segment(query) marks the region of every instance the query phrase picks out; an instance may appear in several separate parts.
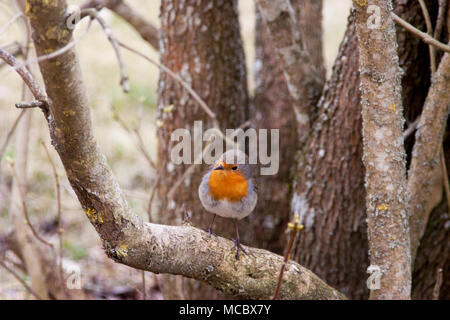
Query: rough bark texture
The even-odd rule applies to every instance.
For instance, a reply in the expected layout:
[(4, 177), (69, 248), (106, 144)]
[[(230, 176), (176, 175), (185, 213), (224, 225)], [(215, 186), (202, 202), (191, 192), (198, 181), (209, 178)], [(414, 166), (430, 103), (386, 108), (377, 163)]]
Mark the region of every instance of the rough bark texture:
[[(433, 298), (433, 290), (437, 280), (436, 273), (439, 268), (443, 270), (443, 281), (440, 290), (439, 300), (450, 300), (450, 294), (450, 227), (449, 229), (450, 219), (446, 198), (440, 204), (431, 214), (422, 240), (418, 249), (417, 256), (414, 265), (412, 295), (412, 299), (423, 299), (429, 300)], [(450, 164), (450, 160), (446, 162)]]
[[(249, 105), (244, 54), (241, 40), (237, 8), (237, 1), (224, 1), (168, 0), (161, 3), (161, 62), (176, 73), (192, 87), (217, 115), (223, 133), (226, 128), (237, 128), (248, 120)], [(158, 133), (158, 171), (162, 179), (157, 192), (162, 203), (160, 221), (166, 224), (180, 224), (186, 212), (196, 212), (192, 217), (192, 223), (200, 228), (207, 228), (213, 216), (204, 210), (199, 200), (197, 190), (207, 165), (198, 165), (178, 189), (174, 199), (167, 199), (167, 193), (182, 176), (188, 165), (174, 165), (170, 159), (172, 147), (175, 143), (170, 141), (171, 132), (179, 128), (186, 128), (190, 130), (192, 137), (198, 143), (202, 141), (202, 137), (194, 137), (194, 121), (202, 121), (204, 131), (214, 126), (212, 120), (183, 87), (162, 72), (160, 77), (158, 111), (158, 118), (161, 123)], [(166, 298), (215, 298), (217, 293), (209, 288), (189, 280), (167, 276), (163, 290)], [(213, 230), (218, 235), (230, 237), (234, 236), (232, 222), (219, 217)], [(250, 226), (252, 215), (240, 223), (243, 243), (247, 244), (254, 231)], [(174, 109), (167, 113), (167, 108), (172, 105)], [(193, 153), (192, 160), (198, 155)]]
[[(298, 158), (298, 171), (295, 178), (292, 210), (301, 213), (306, 229), (299, 237), (295, 257), (297, 261), (311, 269), (346, 294), (353, 298), (360, 299), (367, 297), (368, 291), (366, 284), (368, 261), (368, 249), (366, 227), (364, 176), (364, 167), (362, 161), (361, 113), (359, 83), (358, 49), (353, 16), (350, 16), (348, 27), (330, 78), (318, 104), (318, 117), (314, 126), (310, 139)], [(420, 113), (428, 90), (429, 80), (428, 47), (402, 28), (397, 28), (400, 63), (405, 73), (402, 82), (404, 95), (403, 100), (409, 121), (414, 120)], [(425, 27), (418, 1), (397, 1), (396, 13), (420, 28)], [(436, 8), (436, 4), (426, 3), (433, 13)]]
[(293, 102), (293, 106), (297, 122), (298, 138), (298, 146), (302, 146), (309, 136), (311, 125), (316, 116), (316, 104), (319, 98), (323, 85), (324, 80), (312, 61), (311, 56), (312, 54), (306, 46), (302, 31), (298, 27), (298, 18), (294, 9), (289, 0), (258, 0), (257, 3), (270, 35), (274, 46), (281, 62), (288, 87), (289, 92)]
[(414, 260), (418, 246), (426, 227), (429, 213), (427, 205), (431, 196), (432, 188), (433, 175), (437, 167), (440, 166), (440, 153), (450, 108), (450, 54), (446, 53), (440, 62), (438, 70), (434, 75), (419, 123), (415, 137), (415, 141), (409, 173), (408, 182), (408, 195), (409, 199), (408, 204), (411, 228), (411, 253)]
[(322, 20), (323, 0), (289, 0), (296, 14), (297, 20), (305, 47), (306, 51), (310, 53), (310, 57), (319, 77), (323, 81), (325, 81), (326, 71), (324, 61), (322, 39), (323, 32), (322, 27)]
[[(70, 50), (56, 58), (41, 62), (40, 67), (50, 101), (50, 111), (48, 119), (51, 138), (65, 168), (69, 180), (87, 216), (103, 240), (105, 252), (115, 261), (140, 269), (155, 272), (178, 274), (198, 279), (228, 293), (250, 298), (269, 298), (273, 293), (283, 258), (272, 253), (259, 249), (247, 248), (250, 254), (236, 261), (231, 241), (217, 237), (208, 238), (207, 233), (189, 226), (167, 226), (145, 223), (131, 211), (93, 135), (89, 107), (75, 50)], [(67, 6), (66, 1), (50, 2), (43, 0), (30, 0), (27, 12), (34, 30), (33, 38), (38, 54), (55, 51), (71, 41), (71, 32), (65, 28), (64, 19)], [(345, 297), (324, 283), (313, 274), (293, 261), (289, 265), (280, 297), (285, 298), (337, 299)]]
[(298, 160), (298, 170), (294, 187), (295, 192), (292, 201), (292, 212), (301, 214), (301, 222), (306, 228), (301, 232), (297, 245), (296, 260), (306, 264), (354, 298), (362, 298), (366, 292), (365, 285), (367, 261), (367, 241), (365, 221), (364, 189), (363, 185), (364, 169), (362, 162), (361, 112), (359, 93), (359, 79), (357, 42), (353, 15), (349, 20), (347, 31), (332, 72), (332, 76), (325, 86), (323, 95), (318, 105), (318, 111), (320, 115), (315, 124), (310, 138)]
[[(290, 214), (290, 195), (292, 191), (292, 181), (296, 162), (295, 160), (298, 142), (296, 127), (295, 115), (284, 75), (282, 66), (264, 21), (257, 8), (256, 13), (257, 20), (256, 29), (256, 71), (255, 75), (256, 83), (255, 97), (253, 101), (255, 113), (254, 119), (258, 128), (280, 130), (280, 169), (277, 175), (259, 177), (258, 183), (260, 184), (258, 204), (253, 214), (253, 219), (259, 221), (255, 225), (254, 239), (253, 243), (263, 248), (268, 249), (274, 252), (281, 253), (286, 245), (285, 230)], [(313, 62), (321, 77), (325, 78), (325, 70), (323, 64), (321, 36), (322, 32), (321, 17), (322, 1), (298, 0), (290, 2), (300, 18), (297, 22), (299, 27), (304, 31), (304, 38), (308, 48), (314, 53)]]
[(371, 299), (409, 299), (411, 292), (411, 265), (409, 223), (406, 211), (406, 158), (403, 140), (403, 111), (401, 95), (401, 78), (398, 58), (395, 26), (390, 14), (392, 10), (392, 2), (376, 3), (380, 13), (380, 25), (370, 29), (367, 24), (371, 14), (367, 12), (368, 7), (376, 4), (370, 0), (366, 3), (354, 2), (359, 49), (362, 112), (363, 122), (364, 161), (366, 172), (366, 201), (368, 228), (370, 266), (379, 268), (381, 272), (380, 287), (371, 289)]

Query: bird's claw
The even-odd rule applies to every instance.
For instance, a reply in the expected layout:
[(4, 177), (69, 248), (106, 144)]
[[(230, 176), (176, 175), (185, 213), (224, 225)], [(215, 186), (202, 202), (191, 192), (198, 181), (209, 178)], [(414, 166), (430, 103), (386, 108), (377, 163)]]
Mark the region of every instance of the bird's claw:
[(239, 253), (241, 250), (244, 254), (248, 255), (247, 251), (241, 246), (240, 241), (235, 239), (231, 239), (234, 243), (234, 245), (231, 250), (236, 249), (236, 260), (239, 260)]
[(218, 237), (217, 236), (216, 234), (212, 232), (212, 228), (208, 228), (207, 230), (206, 228), (206, 233), (207, 231), (210, 239), (212, 236)]

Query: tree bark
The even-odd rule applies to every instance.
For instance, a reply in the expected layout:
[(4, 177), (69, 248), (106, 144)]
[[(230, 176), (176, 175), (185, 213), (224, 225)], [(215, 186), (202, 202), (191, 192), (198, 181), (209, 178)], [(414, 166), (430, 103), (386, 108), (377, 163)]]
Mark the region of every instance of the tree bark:
[[(363, 158), (366, 171), (366, 204), (368, 220), (369, 252), (371, 266), (380, 272), (379, 287), (371, 288), (370, 299), (411, 299), (411, 274), (410, 231), (406, 208), (406, 157), (403, 138), (403, 112), (400, 69), (397, 48), (395, 25), (391, 17), (392, 5), (391, 0), (381, 4), (369, 0), (367, 6), (356, 1), (353, 3), (356, 13), (356, 26), (359, 44), (361, 89), (364, 151)], [(369, 27), (370, 14), (379, 14), (377, 26)], [(378, 13), (370, 13), (368, 8), (378, 8)]]
[[(298, 157), (298, 170), (295, 177), (292, 211), (301, 213), (306, 229), (302, 232), (296, 245), (295, 259), (312, 270), (349, 296), (355, 299), (367, 298), (368, 291), (366, 285), (368, 261), (368, 249), (366, 225), (364, 179), (364, 167), (362, 162), (361, 109), (360, 105), (358, 51), (353, 15), (350, 15), (348, 26), (329, 80), (328, 80), (317, 107), (319, 116), (316, 121), (310, 139)], [(403, 100), (406, 115), (409, 121), (415, 120), (421, 111), (429, 86), (429, 63), (427, 46), (399, 26), (397, 30), (399, 49), (400, 65), (405, 74), (402, 80)], [(396, 8), (396, 14), (420, 28), (425, 26), (420, 7), (416, 1), (400, 1)], [(436, 3), (426, 2), (431, 12), (436, 11)], [(408, 138), (408, 147), (412, 144)]]
[[(217, 116), (222, 132), (227, 128), (237, 128), (247, 121), (249, 116), (249, 105), (244, 54), (241, 40), (236, 0), (225, 1), (163, 0), (161, 6), (161, 62), (187, 82), (210, 107)], [(176, 197), (167, 200), (167, 194), (174, 184), (181, 178), (189, 165), (174, 165), (171, 160), (171, 151), (174, 144), (170, 139), (171, 133), (178, 128), (188, 128), (196, 142), (202, 142), (202, 136), (194, 137), (194, 121), (202, 121), (203, 130), (213, 127), (213, 121), (193, 99), (187, 91), (165, 73), (161, 71), (159, 88), (158, 119), (161, 123), (158, 133), (158, 169), (161, 179), (158, 189), (159, 198), (162, 202), (161, 208), (160, 221), (166, 224), (179, 224), (183, 221), (185, 212), (196, 213), (191, 217), (193, 224), (206, 229), (214, 216), (203, 209), (198, 197), (197, 189), (207, 166), (198, 165), (191, 174), (176, 191)], [(166, 298), (213, 299), (218, 293), (211, 288), (190, 280), (172, 277), (165, 277), (163, 292)], [(229, 237), (234, 236), (232, 223), (226, 219), (222, 222), (220, 216), (213, 230), (216, 234)], [(254, 231), (250, 227), (253, 215), (239, 223), (244, 244)], [(174, 109), (167, 113), (167, 108), (172, 105)], [(192, 160), (196, 157), (194, 152)]]
[[(268, 30), (258, 8), (256, 8), (256, 69), (255, 76), (256, 88), (253, 103), (255, 115), (250, 118), (255, 119), (257, 128), (280, 130), (280, 169), (277, 175), (259, 177), (258, 182), (261, 186), (258, 196), (259, 200), (253, 215), (254, 232), (250, 232), (253, 236), (249, 243), (281, 254), (286, 245), (285, 228), (290, 215), (290, 196), (292, 192), (292, 180), (294, 175), (298, 140), (296, 129), (295, 115), (282, 66)], [(319, 71), (321, 79), (325, 79), (325, 69), (323, 64), (321, 35), (322, 31), (322, 1), (298, 0), (290, 2), (298, 17), (298, 27), (302, 29), (306, 45), (310, 52), (315, 52), (312, 58), (315, 68)]]
[(289, 0), (258, 0), (257, 3), (270, 35), (275, 49), (278, 54), (283, 70), (290, 95), (292, 99), (292, 104), (297, 122), (298, 147), (302, 147), (306, 141), (310, 133), (310, 128), (316, 117), (316, 104), (320, 95), (323, 86), (324, 80), (321, 76), (321, 70), (316, 68), (311, 57), (312, 54), (306, 46), (306, 42), (304, 38), (304, 32), (298, 28), (298, 18), (296, 13)]
[(450, 228), (447, 227), (450, 223), (449, 212), (446, 199), (445, 198), (433, 211), (430, 215), (428, 224), (418, 250), (414, 266), (412, 289), (412, 299), (431, 300), (433, 297), (433, 290), (437, 280), (436, 273), (438, 269), (443, 269), (443, 281), (440, 290), (439, 299), (444, 300), (450, 300), (450, 294)]

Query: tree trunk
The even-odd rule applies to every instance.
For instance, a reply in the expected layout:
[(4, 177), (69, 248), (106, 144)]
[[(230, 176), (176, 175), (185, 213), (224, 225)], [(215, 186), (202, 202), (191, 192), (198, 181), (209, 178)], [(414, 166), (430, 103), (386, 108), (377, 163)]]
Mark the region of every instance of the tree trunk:
[[(368, 253), (365, 210), (364, 171), (362, 160), (361, 114), (359, 86), (358, 53), (353, 17), (350, 16), (348, 26), (329, 80), (326, 85), (318, 106), (318, 116), (309, 141), (300, 155), (292, 203), (292, 211), (303, 214), (303, 222), (307, 228), (300, 234), (295, 256), (298, 261), (309, 268), (350, 297), (358, 299), (367, 297), (368, 291), (366, 285), (368, 261)], [(397, 27), (399, 49), (400, 65), (405, 74), (402, 80), (403, 93), (403, 103), (408, 120), (414, 119), (421, 111), (429, 86), (429, 70), (428, 49), (422, 42), (401, 28)], [(401, 1), (396, 7), (396, 13), (419, 28), (424, 28), (424, 21), (417, 1)], [(429, 2), (430, 12), (435, 12), (436, 4)], [(416, 74), (425, 74), (419, 78)]]
[[(256, 12), (256, 68), (255, 81), (257, 85), (253, 102), (255, 113), (254, 119), (258, 128), (267, 129), (280, 129), (280, 167), (277, 175), (259, 177), (258, 182), (261, 186), (258, 194), (259, 202), (253, 214), (254, 232), (249, 233), (248, 241), (255, 245), (281, 254), (286, 246), (285, 230), (290, 214), (290, 196), (292, 189), (291, 183), (295, 166), (295, 158), (297, 151), (298, 136), (297, 137), (295, 116), (285, 77), (281, 63), (272, 42), (266, 26), (257, 7)], [(325, 79), (325, 69), (323, 64), (321, 35), (322, 1), (298, 0), (290, 2), (297, 15), (299, 27), (304, 34), (304, 40), (307, 47), (315, 53), (312, 60), (322, 79)]]
[[(176, 73), (192, 87), (217, 115), (222, 130), (229, 128), (237, 128), (247, 120), (249, 115), (245, 60), (240, 33), (237, 6), (237, 0), (225, 1), (163, 0), (161, 6), (161, 62)], [(172, 148), (174, 144), (170, 139), (171, 133), (177, 128), (186, 128), (190, 130), (192, 137), (197, 143), (202, 141), (202, 137), (194, 137), (194, 121), (202, 121), (203, 130), (212, 128), (213, 122), (199, 105), (195, 102), (187, 91), (165, 73), (161, 72), (159, 89), (158, 120), (161, 125), (158, 131), (159, 146), (158, 151), (158, 172), (161, 178), (158, 190), (159, 199), (161, 199), (161, 222), (167, 224), (181, 224), (186, 213), (196, 212), (190, 219), (195, 226), (206, 229), (214, 216), (204, 210), (198, 198), (197, 189), (207, 166), (195, 166), (191, 175), (186, 178), (177, 190), (173, 199), (166, 200), (169, 190), (183, 175), (189, 165), (174, 165), (170, 158)], [(215, 298), (218, 292), (197, 282), (179, 277), (167, 276), (164, 281), (163, 292), (165, 297), (171, 299), (175, 298), (208, 299)], [(219, 217), (213, 230), (216, 234), (227, 237), (233, 236), (232, 222)], [(255, 232), (249, 228), (252, 215), (240, 223), (242, 237), (246, 245), (247, 234)], [(192, 160), (198, 155), (194, 154)]]

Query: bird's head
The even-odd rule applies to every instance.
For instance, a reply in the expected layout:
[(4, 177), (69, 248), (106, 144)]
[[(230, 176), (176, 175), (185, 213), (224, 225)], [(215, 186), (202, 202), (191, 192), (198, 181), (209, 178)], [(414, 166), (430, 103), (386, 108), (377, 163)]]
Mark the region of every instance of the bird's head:
[(224, 199), (233, 202), (239, 201), (248, 194), (248, 187), (251, 177), (251, 169), (248, 163), (248, 158), (244, 152), (236, 149), (225, 152), (216, 162), (213, 166), (209, 180), (210, 193), (215, 199), (220, 200)]

